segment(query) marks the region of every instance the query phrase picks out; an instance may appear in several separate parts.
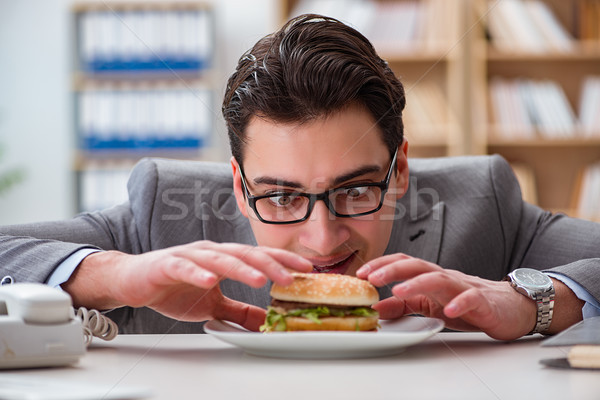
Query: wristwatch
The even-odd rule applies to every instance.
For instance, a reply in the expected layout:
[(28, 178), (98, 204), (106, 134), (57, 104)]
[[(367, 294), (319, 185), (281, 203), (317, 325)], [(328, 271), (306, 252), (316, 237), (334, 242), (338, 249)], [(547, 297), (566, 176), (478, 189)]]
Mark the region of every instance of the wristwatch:
[(519, 268), (508, 274), (504, 279), (510, 282), (511, 286), (518, 292), (534, 300), (537, 306), (537, 321), (535, 327), (530, 333), (543, 333), (548, 330), (552, 320), (554, 303), (555, 291), (552, 281), (547, 275), (537, 270), (529, 268)]

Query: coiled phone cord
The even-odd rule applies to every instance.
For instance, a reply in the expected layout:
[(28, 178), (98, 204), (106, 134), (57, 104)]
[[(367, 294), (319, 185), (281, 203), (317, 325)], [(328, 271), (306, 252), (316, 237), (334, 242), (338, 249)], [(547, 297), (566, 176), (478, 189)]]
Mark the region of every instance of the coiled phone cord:
[(84, 307), (79, 307), (75, 312), (76, 317), (82, 322), (86, 347), (91, 343), (93, 337), (97, 337), (106, 341), (114, 339), (118, 333), (118, 327), (116, 323), (109, 318), (103, 315), (96, 309), (89, 310)]

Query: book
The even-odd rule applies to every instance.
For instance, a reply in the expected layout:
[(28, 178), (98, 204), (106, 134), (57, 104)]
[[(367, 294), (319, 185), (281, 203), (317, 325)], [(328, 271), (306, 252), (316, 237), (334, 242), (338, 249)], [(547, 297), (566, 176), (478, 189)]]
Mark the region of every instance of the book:
[(586, 167), (582, 174), (581, 183), (577, 203), (577, 214), (582, 218), (594, 220), (600, 220), (600, 163), (596, 163)]
[(409, 82), (405, 82), (406, 98), (406, 107), (403, 113), (404, 121), (408, 136), (413, 135), (415, 143), (424, 142), (428, 142), (445, 141), (449, 127), (457, 124), (456, 117), (447, 101), (441, 88), (433, 82), (429, 81), (421, 81), (417, 83)]
[(580, 96), (579, 107), (579, 118), (582, 132), (584, 137), (590, 138), (595, 137), (600, 137), (600, 113), (597, 111), (600, 110), (600, 76), (587, 76), (583, 82)]
[(127, 160), (92, 160), (87, 161), (83, 169), (78, 172), (79, 190), (78, 208), (80, 212), (85, 212), (100, 210), (128, 201), (127, 184), (130, 171), (133, 165), (133, 161)]
[(542, 346), (572, 346), (568, 353), (567, 357), (563, 359), (553, 359), (541, 360), (542, 363), (549, 366), (567, 368), (583, 368), (600, 369), (600, 316), (585, 319), (554, 336), (547, 338), (542, 342)]
[(490, 103), (495, 124), (497, 128), (496, 132), (502, 139), (535, 139), (535, 132), (539, 133), (541, 137), (549, 139), (562, 139), (576, 137), (578, 130), (579, 122), (562, 88), (558, 83), (548, 80), (536, 80), (521, 78), (510, 80), (497, 77), (493, 77), (490, 82)]
[(210, 90), (192, 87), (182, 88), (164, 88), (160, 86), (145, 83), (119, 88), (112, 87), (102, 88), (91, 88), (81, 91), (78, 96), (78, 132), (80, 140), (79, 147), (83, 150), (93, 152), (119, 150), (134, 150), (138, 152), (148, 150), (199, 149), (207, 144), (211, 131), (212, 118), (211, 113), (212, 94)]
[(489, 1), (487, 11), (484, 15), (487, 19), (487, 27), (491, 37), (493, 45), (502, 51), (515, 53), (520, 52), (526, 53), (569, 52), (574, 50), (574, 40), (571, 34), (563, 27), (547, 4), (539, 0), (504, 0), (502, 1)]
[(81, 70), (88, 74), (108, 75), (117, 73), (126, 74), (145, 72), (191, 72), (196, 73), (206, 70), (212, 65), (213, 51), (213, 32), (211, 11), (207, 8), (165, 9), (155, 9), (151, 7), (115, 11), (91, 8), (77, 13), (76, 23), (78, 32), (78, 59)]
[(600, 345), (576, 345), (571, 348), (568, 354), (567, 358), (570, 365), (575, 368), (585, 368), (600, 369)]
[(301, 0), (296, 2), (290, 13), (291, 17), (307, 13), (314, 13), (333, 17), (355, 28), (367, 37), (378, 51), (385, 55), (392, 55), (404, 53), (410, 54), (416, 51), (426, 53), (432, 53), (450, 50), (459, 38), (459, 22), (457, 18), (453, 17), (458, 9), (458, 0), (429, 0), (385, 1), (363, 0)]
[(532, 20), (537, 27), (549, 49), (558, 52), (569, 52), (574, 50), (574, 39), (558, 21), (547, 4), (541, 1), (527, 1), (525, 4), (526, 10)]

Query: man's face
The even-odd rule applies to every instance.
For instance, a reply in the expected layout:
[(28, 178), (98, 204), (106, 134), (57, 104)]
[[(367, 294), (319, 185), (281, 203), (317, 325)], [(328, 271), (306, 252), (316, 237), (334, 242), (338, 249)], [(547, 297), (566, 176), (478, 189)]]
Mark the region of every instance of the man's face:
[[(361, 107), (351, 106), (331, 116), (302, 124), (292, 123), (279, 123), (254, 117), (247, 127), (247, 142), (244, 153), (244, 172), (250, 194), (255, 196), (278, 192), (294, 192), (319, 193), (326, 190), (359, 183), (374, 183), (384, 181), (391, 162), (390, 153), (381, 138), (381, 133), (370, 113)], [(388, 243), (393, 223), (396, 199), (405, 193), (408, 185), (407, 148), (406, 142), (398, 151), (397, 161), (382, 208), (375, 213), (358, 217), (345, 218), (335, 217), (329, 210), (323, 201), (317, 201), (309, 218), (305, 221), (287, 225), (273, 225), (259, 221), (245, 199), (238, 162), (232, 158), (235, 194), (240, 211), (248, 217), (258, 245), (285, 249), (301, 255), (313, 263), (315, 272), (326, 272), (353, 275), (361, 265), (383, 254)]]

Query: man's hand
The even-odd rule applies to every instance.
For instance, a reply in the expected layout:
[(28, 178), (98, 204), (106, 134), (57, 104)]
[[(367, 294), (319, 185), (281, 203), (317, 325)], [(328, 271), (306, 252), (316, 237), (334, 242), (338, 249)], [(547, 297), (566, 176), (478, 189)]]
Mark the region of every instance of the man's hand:
[[(402, 254), (379, 257), (357, 270), (357, 277), (367, 279), (376, 286), (383, 286), (399, 281), (405, 281), (392, 287), (393, 297), (381, 301), (373, 307), (378, 310), (382, 318), (387, 319), (397, 318), (406, 314), (419, 314), (443, 319), (448, 328), (465, 331), (472, 330), (480, 330), (497, 339), (512, 340), (529, 333), (535, 326), (537, 313), (537, 309), (534, 301), (515, 291), (508, 282), (490, 281), (453, 270), (448, 270), (429, 262)], [(558, 281), (554, 281), (556, 289), (555, 310), (551, 331), (556, 332), (581, 319), (581, 303), (568, 288)], [(565, 303), (559, 304), (562, 299)]]
[(220, 291), (219, 280), (226, 278), (236, 280), (255, 288), (265, 285), (269, 279), (282, 285), (289, 285), (294, 280), (287, 268), (308, 273), (312, 268), (312, 263), (299, 256), (284, 250), (229, 243), (221, 244), (208, 241), (201, 241), (137, 255), (131, 255), (113, 251), (94, 253), (85, 258), (71, 277), (62, 287), (71, 294), (75, 305), (107, 310), (125, 305), (135, 307), (147, 306), (171, 318), (189, 321), (201, 321), (211, 319), (222, 319), (232, 321), (252, 330), (257, 330), (264, 320), (265, 311), (258, 307), (238, 302), (225, 297)]

